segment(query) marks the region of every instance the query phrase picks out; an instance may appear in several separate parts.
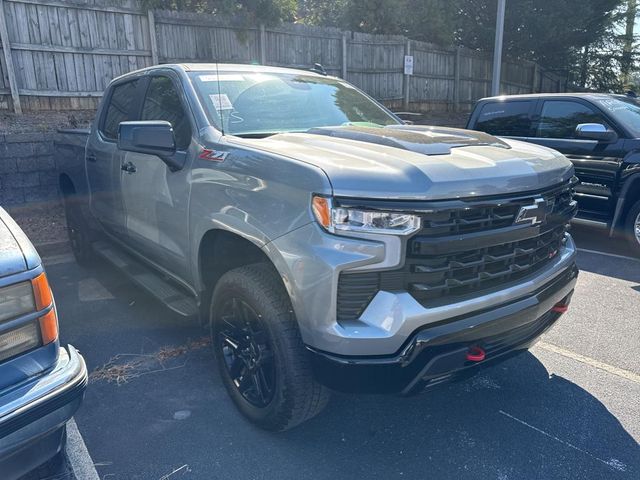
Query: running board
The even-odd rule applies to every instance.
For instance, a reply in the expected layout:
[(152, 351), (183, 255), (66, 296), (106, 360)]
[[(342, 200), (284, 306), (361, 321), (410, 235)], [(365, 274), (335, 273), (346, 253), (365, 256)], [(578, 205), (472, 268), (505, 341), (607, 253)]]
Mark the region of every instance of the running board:
[(162, 302), (169, 308), (178, 314), (189, 317), (198, 315), (199, 310), (195, 299), (180, 290), (169, 281), (164, 279), (157, 273), (149, 267), (117, 247), (102, 241), (92, 243), (94, 251), (129, 277), (135, 283)]

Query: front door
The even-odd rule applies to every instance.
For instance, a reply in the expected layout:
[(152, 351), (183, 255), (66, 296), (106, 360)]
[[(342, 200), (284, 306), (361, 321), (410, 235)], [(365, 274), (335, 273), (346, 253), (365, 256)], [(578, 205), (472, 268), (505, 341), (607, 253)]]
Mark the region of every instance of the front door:
[(576, 198), (579, 208), (579, 217), (606, 222), (611, 219), (615, 207), (614, 194), (618, 178), (618, 174), (624, 154), (624, 139), (620, 138), (614, 142), (607, 142), (578, 138), (576, 134), (576, 125), (584, 123), (600, 123), (611, 129), (616, 129), (603, 114), (587, 102), (581, 100), (560, 99), (556, 100), (545, 100), (542, 104), (534, 136), (529, 141), (558, 150), (573, 162), (576, 173), (581, 183), (576, 187)]
[[(124, 151), (120, 153), (121, 174), (122, 196), (126, 218), (127, 242), (139, 253), (155, 264), (184, 279), (188, 277), (188, 264), (187, 258), (189, 246), (188, 226), (189, 170), (188, 165), (180, 171), (173, 171), (158, 156)], [(140, 115), (140, 120), (167, 120), (173, 125), (177, 155), (186, 155), (190, 145), (192, 128), (190, 117), (181, 93), (179, 83), (164, 75), (150, 76)]]
[(142, 83), (139, 79), (135, 79), (113, 85), (107, 93), (106, 102), (94, 127), (97, 131), (91, 134), (87, 145), (85, 162), (90, 194), (90, 206), (92, 213), (106, 231), (119, 237), (125, 233), (125, 218), (120, 189), (120, 180), (121, 176), (119, 156), (120, 152), (117, 147), (117, 138), (119, 122), (130, 120), (135, 113), (140, 90)]

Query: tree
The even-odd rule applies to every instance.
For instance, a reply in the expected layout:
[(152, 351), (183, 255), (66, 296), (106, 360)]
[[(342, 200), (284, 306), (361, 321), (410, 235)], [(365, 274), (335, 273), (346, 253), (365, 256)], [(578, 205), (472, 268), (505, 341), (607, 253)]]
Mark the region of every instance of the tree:
[(299, 0), (299, 13), (301, 21), (308, 24), (330, 26), (368, 33), (404, 35), (413, 39), (451, 46), (454, 40), (455, 24), (458, 0)]
[(296, 0), (143, 0), (143, 5), (148, 9), (160, 9), (202, 13), (211, 13), (232, 16), (249, 24), (255, 24), (259, 23), (274, 24), (283, 21), (294, 21), (298, 6)]
[(624, 16), (625, 32), (623, 39), (624, 43), (621, 61), (621, 80), (624, 85), (629, 83), (633, 60), (633, 50), (635, 38), (634, 33), (635, 22), (637, 13), (637, 0), (627, 0), (627, 8)]

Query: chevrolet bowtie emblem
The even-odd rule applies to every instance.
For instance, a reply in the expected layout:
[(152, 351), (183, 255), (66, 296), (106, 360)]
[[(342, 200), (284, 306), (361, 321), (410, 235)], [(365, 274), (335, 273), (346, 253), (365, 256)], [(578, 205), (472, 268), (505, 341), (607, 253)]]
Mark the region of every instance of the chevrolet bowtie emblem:
[(530, 223), (532, 225), (537, 225), (542, 223), (546, 218), (547, 210), (546, 201), (542, 198), (536, 198), (533, 204), (524, 206), (521, 207), (515, 219), (514, 224)]

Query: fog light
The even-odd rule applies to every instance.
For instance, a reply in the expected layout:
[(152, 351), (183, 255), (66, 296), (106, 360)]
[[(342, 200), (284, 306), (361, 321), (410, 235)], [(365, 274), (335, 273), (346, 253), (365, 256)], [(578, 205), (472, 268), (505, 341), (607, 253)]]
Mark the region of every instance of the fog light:
[(36, 322), (33, 322), (0, 335), (0, 361), (10, 358), (37, 347), (41, 344), (39, 328)]

